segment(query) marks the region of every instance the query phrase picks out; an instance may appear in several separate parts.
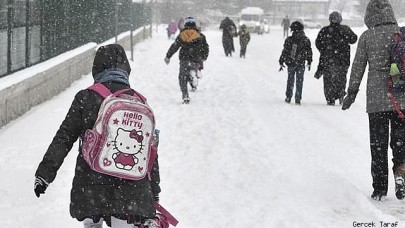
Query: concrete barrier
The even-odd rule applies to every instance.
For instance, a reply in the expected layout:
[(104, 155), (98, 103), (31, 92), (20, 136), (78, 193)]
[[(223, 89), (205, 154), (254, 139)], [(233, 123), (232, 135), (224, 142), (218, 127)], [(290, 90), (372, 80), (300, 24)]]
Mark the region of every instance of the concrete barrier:
[[(0, 128), (4, 126), (11, 121), (21, 116), (33, 107), (41, 103), (50, 99), (70, 86), (73, 82), (90, 73), (95, 53), (98, 45), (95, 43), (89, 43), (79, 48), (60, 55), (54, 58), (5, 77), (12, 77), (18, 75), (25, 74), (26, 76), (20, 81), (13, 82), (10, 86), (0, 89)], [(151, 30), (147, 27), (143, 27), (133, 32), (133, 45), (151, 36)], [(130, 33), (128, 31), (128, 35), (120, 36), (118, 42), (127, 50), (131, 49)], [(0, 78), (0, 84), (3, 82)]]

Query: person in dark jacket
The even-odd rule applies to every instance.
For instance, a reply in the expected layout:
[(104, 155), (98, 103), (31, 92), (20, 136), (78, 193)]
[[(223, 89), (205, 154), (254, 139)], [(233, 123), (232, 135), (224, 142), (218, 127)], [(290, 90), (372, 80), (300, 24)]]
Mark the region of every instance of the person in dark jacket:
[(288, 37), (289, 33), (290, 24), (290, 20), (288, 16), (287, 14), (285, 18), (283, 18), (281, 25), (283, 28), (283, 38)]
[(190, 101), (188, 90), (188, 81), (195, 91), (197, 84), (197, 78), (191, 78), (190, 71), (197, 71), (202, 68), (203, 62), (207, 60), (209, 53), (209, 46), (204, 35), (197, 29), (196, 20), (190, 16), (185, 19), (184, 29), (180, 31), (180, 33), (174, 42), (170, 47), (166, 54), (165, 60), (166, 64), (170, 64), (170, 59), (180, 48), (179, 58), (180, 62), (179, 79), (179, 83), (182, 94), (183, 103), (187, 105)]
[[(364, 21), (368, 28), (360, 37), (357, 48), (351, 71), (347, 94), (343, 102), (342, 109), (345, 110), (349, 108), (355, 100), (367, 66), (368, 65), (366, 96), (366, 109), (369, 119), (369, 132), (371, 156), (371, 171), (373, 191), (371, 195), (373, 199), (381, 201), (387, 196), (388, 190), (388, 178), (389, 174), (388, 155), (388, 147), (390, 146), (392, 153), (393, 170), (395, 182), (395, 191), (397, 199), (405, 199), (405, 119), (400, 118), (392, 102), (389, 97), (389, 88), (388, 83), (390, 76), (390, 54), (387, 48), (393, 44), (392, 35), (400, 31), (396, 21), (392, 7), (389, 0), (371, 0), (367, 6)], [(404, 113), (405, 109), (405, 94), (401, 93), (396, 95), (396, 101), (398, 106)]]
[(246, 25), (243, 24), (241, 27), (240, 31), (238, 33), (240, 44), (240, 57), (243, 58), (241, 57), (245, 58), (247, 46), (250, 41), (250, 34), (248, 30)]
[(351, 30), (349, 26), (343, 25), (341, 24), (342, 20), (340, 13), (335, 11), (331, 13), (329, 17), (330, 25), (321, 29), (317, 36), (315, 44), (320, 53), (320, 58), (318, 68), (314, 78), (318, 79), (323, 76), (324, 88), (324, 95), (328, 105), (335, 105), (335, 101), (338, 100), (341, 105), (345, 94), (348, 69), (350, 65), (350, 44), (354, 44), (357, 40), (357, 35)]
[(221, 21), (220, 27), (218, 28), (222, 29), (222, 42), (224, 50), (226, 56), (232, 56), (232, 52), (236, 51), (235, 50), (234, 46), (234, 42), (233, 38), (237, 35), (237, 31), (235, 23), (228, 17), (225, 17), (225, 19)]
[[(151, 175), (151, 181), (148, 177), (138, 181), (133, 181), (119, 178), (93, 171), (82, 156), (81, 148), (80, 146), (76, 161), (75, 174), (72, 185), (71, 194), (70, 213), (72, 217), (84, 222), (85, 227), (102, 227), (102, 222), (106, 221), (108, 225), (113, 227), (120, 223), (131, 223), (133, 228), (135, 223), (141, 222), (155, 217), (156, 212), (153, 203), (158, 200), (160, 191), (159, 165), (156, 158)], [(103, 99), (98, 93), (85, 88), (77, 93), (65, 118), (53, 139), (37, 169), (34, 190), (37, 197), (44, 193), (50, 183), (54, 181), (58, 170), (76, 141), (83, 138), (86, 130), (93, 128)], [(123, 89), (130, 88), (129, 77), (131, 70), (127, 57), (123, 48), (117, 43), (99, 47), (96, 53), (93, 64), (92, 73), (95, 83), (103, 83), (112, 93)]]
[(306, 36), (303, 30), (304, 28), (303, 24), (298, 21), (294, 21), (290, 27), (292, 32), (292, 36), (287, 37), (285, 41), (283, 50), (279, 60), (280, 68), (280, 72), (285, 67), (284, 62), (288, 68), (288, 76), (285, 102), (290, 103), (293, 95), (294, 82), (296, 79), (296, 83), (295, 102), (297, 104), (301, 104), (303, 83), (304, 78), (305, 66), (305, 61), (307, 61), (308, 70), (310, 70), (312, 61), (312, 51), (311, 44), (310, 40)]

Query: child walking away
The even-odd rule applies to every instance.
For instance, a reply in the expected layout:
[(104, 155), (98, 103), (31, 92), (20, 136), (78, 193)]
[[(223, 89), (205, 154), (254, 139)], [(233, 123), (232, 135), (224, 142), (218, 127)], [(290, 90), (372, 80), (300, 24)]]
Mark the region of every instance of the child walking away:
[(188, 104), (190, 101), (188, 90), (188, 82), (191, 82), (193, 91), (195, 90), (198, 82), (197, 75), (198, 71), (202, 69), (202, 62), (208, 58), (209, 51), (209, 47), (206, 40), (205, 36), (197, 29), (196, 20), (190, 16), (185, 19), (184, 27), (173, 43), (168, 50), (164, 59), (165, 63), (168, 64), (170, 63), (170, 58), (180, 49), (179, 57), (180, 63), (179, 81), (180, 89), (182, 94), (183, 104)]
[(291, 24), (290, 28), (292, 32), (292, 36), (287, 37), (285, 41), (283, 50), (279, 60), (280, 68), (281, 72), (285, 66), (284, 63), (288, 66), (288, 76), (285, 102), (290, 104), (293, 94), (294, 82), (296, 81), (295, 104), (301, 104), (303, 83), (305, 67), (305, 61), (307, 61), (307, 65), (308, 71), (311, 69), (312, 57), (311, 41), (305, 36), (303, 24), (298, 21), (296, 21)]
[(147, 224), (151, 227), (159, 227), (170, 220), (175, 224), (175, 219), (168, 214), (164, 215), (156, 213), (156, 208), (163, 212), (158, 204), (159, 194), (161, 190), (159, 185), (160, 181), (157, 153), (157, 134), (153, 112), (142, 95), (130, 88), (129, 77), (131, 70), (127, 57), (123, 48), (118, 43), (99, 47), (96, 53), (92, 69), (95, 84), (77, 93), (65, 118), (53, 139), (35, 173), (35, 180), (34, 191), (37, 197), (44, 193), (50, 183), (54, 181), (58, 170), (75, 142), (80, 138), (79, 152), (77, 156), (75, 171), (71, 192), (70, 215), (79, 221), (83, 221), (84, 227), (96, 227), (101, 228), (104, 220), (111, 227), (133, 228)]
[(245, 58), (246, 53), (246, 49), (248, 44), (250, 40), (250, 34), (248, 30), (246, 25), (244, 23), (241, 27), (241, 30), (238, 32), (240, 44), (240, 57), (243, 58), (241, 57)]
[(175, 34), (177, 32), (178, 26), (177, 28), (177, 23), (173, 20), (168, 24), (167, 31), (168, 35), (168, 39), (172, 39), (173, 38), (174, 40)]

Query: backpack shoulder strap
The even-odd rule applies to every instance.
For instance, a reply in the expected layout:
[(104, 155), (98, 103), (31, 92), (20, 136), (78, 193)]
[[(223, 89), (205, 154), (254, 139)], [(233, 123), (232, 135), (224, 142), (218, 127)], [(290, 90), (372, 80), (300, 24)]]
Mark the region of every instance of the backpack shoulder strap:
[(392, 91), (393, 87), (393, 83), (392, 78), (389, 78), (388, 83), (388, 89), (389, 93), (388, 94), (391, 102), (395, 110), (400, 118), (401, 119), (405, 119), (405, 115), (401, 110), (399, 105), (395, 97), (394, 96)]
[(88, 89), (94, 91), (104, 98), (105, 98), (110, 95), (112, 94), (110, 90), (107, 87), (100, 83), (96, 83), (96, 84), (91, 85), (93, 86), (88, 87)]
[(134, 96), (136, 94), (141, 100), (145, 105), (147, 101), (147, 100), (143, 95), (136, 91), (132, 89), (133, 93), (134, 91)]
[[(104, 98), (105, 98), (113, 93), (107, 88), (107, 87), (100, 83), (97, 83), (87, 88), (90, 90), (94, 91)], [(138, 92), (132, 89), (128, 88), (129, 89), (123, 89), (115, 92), (114, 95), (118, 96), (125, 93), (129, 91), (131, 91), (133, 92), (133, 96), (136, 95), (142, 102), (142, 103), (146, 104), (146, 98)]]
[(164, 208), (157, 202), (154, 202), (154, 206), (156, 210), (162, 214), (167, 220), (168, 223), (174, 226), (176, 226), (178, 224), (178, 220)]

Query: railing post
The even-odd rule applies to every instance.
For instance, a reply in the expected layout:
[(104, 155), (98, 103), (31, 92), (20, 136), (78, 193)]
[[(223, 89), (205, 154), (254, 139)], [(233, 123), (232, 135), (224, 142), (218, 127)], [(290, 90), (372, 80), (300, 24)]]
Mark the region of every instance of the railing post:
[(7, 20), (8, 24), (7, 29), (7, 73), (10, 73), (12, 70), (12, 60), (11, 53), (12, 43), (13, 29), (14, 25), (13, 24), (14, 8), (13, 3), (14, 5), (14, 0), (8, 0), (7, 15)]
[(28, 67), (31, 65), (30, 62), (30, 42), (30, 8), (30, 4), (29, 0), (26, 0), (26, 24), (25, 29), (26, 33), (25, 50), (25, 66)]

